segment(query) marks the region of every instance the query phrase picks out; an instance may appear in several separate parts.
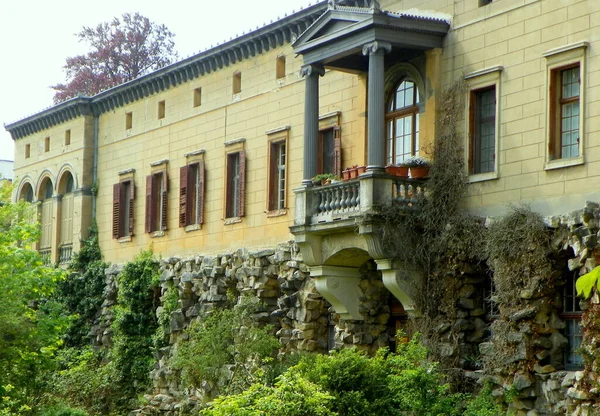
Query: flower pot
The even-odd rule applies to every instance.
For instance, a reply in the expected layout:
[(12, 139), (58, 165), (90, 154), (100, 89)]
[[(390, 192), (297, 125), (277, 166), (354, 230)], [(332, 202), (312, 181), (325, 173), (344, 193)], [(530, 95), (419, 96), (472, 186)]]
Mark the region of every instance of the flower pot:
[(348, 168), (348, 170), (350, 175), (350, 179), (356, 178), (358, 175), (357, 169), (356, 167), (355, 167)]
[(410, 167), (410, 174), (411, 178), (423, 178), (427, 176), (429, 172), (430, 167), (428, 166), (416, 166), (414, 167)]
[(364, 165), (360, 166), (358, 166), (356, 167), (357, 171), (357, 176), (361, 174), (366, 172), (366, 166)]
[(349, 180), (350, 178), (350, 172), (348, 168), (342, 171), (342, 179), (345, 180)]
[(401, 166), (389, 165), (387, 166), (386, 167), (386, 172), (391, 175), (406, 178), (409, 176), (409, 168), (405, 166)]

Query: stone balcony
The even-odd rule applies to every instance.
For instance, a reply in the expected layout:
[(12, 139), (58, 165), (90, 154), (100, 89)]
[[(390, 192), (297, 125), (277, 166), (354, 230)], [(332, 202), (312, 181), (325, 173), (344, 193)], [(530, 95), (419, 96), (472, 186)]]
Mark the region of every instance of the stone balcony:
[(379, 212), (380, 207), (394, 204), (413, 209), (418, 205), (419, 200), (425, 197), (426, 179), (401, 178), (383, 174), (377, 175), (366, 173), (355, 179), (322, 186), (300, 188), (295, 190), (296, 196), (296, 211), (294, 226), (290, 228), (293, 234), (310, 233), (321, 235), (353, 231), (365, 223), (369, 223), (369, 219)]
[(406, 215), (410, 215), (413, 210), (418, 209), (419, 201), (426, 197), (426, 180), (393, 177), (386, 174), (367, 171), (357, 179), (318, 187), (304, 187), (296, 190), (296, 212), (294, 225), (290, 228), (314, 279), (316, 288), (332, 305), (337, 313), (344, 319), (360, 320), (364, 319), (359, 306), (361, 297), (359, 285), (361, 265), (373, 259), (382, 274), (382, 282), (395, 297), (401, 301), (406, 311), (414, 310), (414, 283), (419, 277), (419, 273), (387, 257), (383, 246), (380, 210), (382, 206), (398, 205), (406, 209)]

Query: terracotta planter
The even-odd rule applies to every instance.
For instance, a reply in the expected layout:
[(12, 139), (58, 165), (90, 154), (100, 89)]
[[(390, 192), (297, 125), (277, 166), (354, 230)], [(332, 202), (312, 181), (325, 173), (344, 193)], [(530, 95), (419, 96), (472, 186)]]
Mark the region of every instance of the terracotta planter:
[(366, 166), (364, 165), (360, 166), (357, 166), (357, 176), (361, 174), (366, 172)]
[(423, 178), (427, 176), (429, 172), (430, 167), (428, 166), (418, 166), (416, 167), (410, 167), (410, 174), (411, 178)]
[(409, 168), (405, 166), (401, 166), (389, 165), (387, 166), (386, 167), (386, 172), (391, 175), (406, 178), (409, 176)]
[(345, 180), (349, 180), (350, 178), (350, 172), (348, 168), (342, 171), (342, 179)]
[(358, 175), (357, 168), (355, 167), (350, 167), (352, 168), (348, 168), (349, 173), (350, 177), (350, 179), (356, 178)]

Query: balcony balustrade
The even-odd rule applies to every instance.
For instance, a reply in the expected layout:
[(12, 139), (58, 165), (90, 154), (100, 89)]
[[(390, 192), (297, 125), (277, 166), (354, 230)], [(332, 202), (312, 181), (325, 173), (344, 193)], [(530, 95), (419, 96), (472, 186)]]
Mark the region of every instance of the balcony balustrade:
[(61, 264), (69, 263), (72, 257), (73, 246), (70, 242), (69, 244), (63, 244), (60, 246), (59, 253), (59, 263)]
[(40, 248), (39, 253), (42, 258), (43, 264), (46, 265), (50, 265), (51, 263), (51, 252), (52, 252), (51, 248), (44, 248), (46, 249), (41, 249)]

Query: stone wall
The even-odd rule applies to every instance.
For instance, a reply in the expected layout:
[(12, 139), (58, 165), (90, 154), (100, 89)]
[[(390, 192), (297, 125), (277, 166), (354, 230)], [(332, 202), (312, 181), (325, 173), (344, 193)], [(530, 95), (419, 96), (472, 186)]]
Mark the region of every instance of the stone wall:
[[(455, 364), (466, 378), (495, 385), (492, 393), (505, 402), (515, 415), (599, 415), (600, 394), (596, 359), (600, 346), (594, 344), (600, 337), (600, 320), (596, 323), (600, 301), (593, 297), (590, 308), (584, 301), (585, 343), (588, 347), (585, 370), (567, 372), (562, 365), (566, 339), (562, 334), (565, 326), (560, 316), (564, 273), (583, 274), (593, 269), (597, 262), (600, 207), (589, 202), (585, 209), (567, 215), (545, 218), (552, 237), (552, 246), (549, 251), (553, 266), (553, 275), (544, 286), (534, 277), (528, 280), (526, 287), (520, 294), (521, 310), (506, 317), (507, 335), (503, 341), (511, 352), (501, 366), (485, 372), (481, 364), (493, 350), (489, 337), (489, 321), (494, 318), (484, 289), (490, 283), (487, 266), (461, 262), (445, 278), (452, 289), (453, 297), (449, 308), (438, 318), (431, 339), (425, 339), (442, 359)], [(152, 373), (153, 393), (147, 397), (150, 405), (138, 413), (176, 415), (180, 406), (193, 406), (210, 396), (210, 389), (190, 391), (182, 387), (179, 374), (169, 366), (169, 361), (190, 324), (212, 308), (224, 306), (228, 292), (239, 296), (246, 293), (258, 297), (266, 307), (257, 317), (259, 321), (273, 326), (280, 343), (280, 352), (307, 351), (326, 353), (329, 348), (358, 347), (371, 353), (390, 344), (390, 297), (373, 262), (368, 260), (360, 269), (359, 309), (364, 321), (342, 320), (318, 292), (295, 244), (291, 242), (280, 244), (274, 248), (251, 251), (244, 249), (216, 255), (162, 258), (158, 263), (162, 295), (172, 286), (178, 289), (178, 308), (170, 315), (169, 345), (158, 352), (156, 366)], [(117, 277), (123, 267), (114, 264), (106, 272), (105, 300), (101, 318), (90, 334), (96, 347), (109, 347), (111, 343), (112, 306), (116, 303)]]

